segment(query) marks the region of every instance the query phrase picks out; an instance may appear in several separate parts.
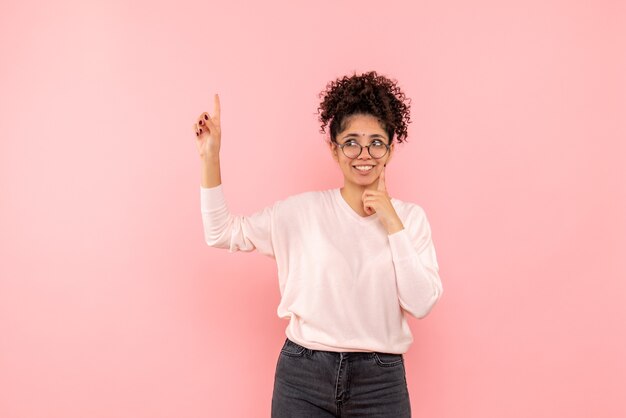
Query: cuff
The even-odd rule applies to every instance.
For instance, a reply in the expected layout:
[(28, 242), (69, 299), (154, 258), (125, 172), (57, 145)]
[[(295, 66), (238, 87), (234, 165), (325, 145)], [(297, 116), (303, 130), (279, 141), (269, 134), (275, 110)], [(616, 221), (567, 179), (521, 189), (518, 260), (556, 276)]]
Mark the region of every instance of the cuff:
[(388, 237), (391, 249), (392, 259), (394, 261), (398, 261), (407, 259), (412, 257), (417, 253), (411, 242), (407, 229), (406, 228), (387, 236)]

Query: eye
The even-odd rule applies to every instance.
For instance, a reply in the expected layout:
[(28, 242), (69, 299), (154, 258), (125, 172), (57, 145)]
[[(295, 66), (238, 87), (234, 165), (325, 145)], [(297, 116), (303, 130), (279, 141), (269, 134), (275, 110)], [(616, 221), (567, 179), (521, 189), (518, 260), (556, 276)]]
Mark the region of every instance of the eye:
[(354, 140), (350, 140), (346, 142), (345, 141), (344, 146), (353, 147), (358, 146), (358, 143)]
[(378, 140), (374, 140), (371, 144), (374, 148), (384, 148), (385, 146), (385, 145), (382, 141)]

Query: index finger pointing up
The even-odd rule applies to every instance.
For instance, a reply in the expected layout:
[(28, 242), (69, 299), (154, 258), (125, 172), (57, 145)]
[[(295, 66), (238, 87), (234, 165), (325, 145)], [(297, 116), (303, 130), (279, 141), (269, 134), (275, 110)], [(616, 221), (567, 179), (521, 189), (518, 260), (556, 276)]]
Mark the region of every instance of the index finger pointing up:
[(218, 126), (219, 125), (220, 117), (220, 103), (219, 96), (216, 92), (216, 94), (214, 94), (214, 110), (213, 115), (216, 120), (215, 122)]
[(385, 175), (385, 168), (383, 168), (379, 177), (378, 182), (377, 190), (380, 191), (386, 192)]

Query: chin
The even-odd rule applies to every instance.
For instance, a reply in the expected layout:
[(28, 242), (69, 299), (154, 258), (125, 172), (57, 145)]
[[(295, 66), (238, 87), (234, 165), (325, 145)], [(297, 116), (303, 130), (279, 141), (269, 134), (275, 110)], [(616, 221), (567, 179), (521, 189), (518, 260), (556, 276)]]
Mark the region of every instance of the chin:
[(372, 185), (375, 182), (376, 178), (375, 178), (371, 180), (367, 179), (362, 179), (364, 178), (358, 179), (359, 178), (355, 179), (351, 179), (351, 183), (352, 183), (358, 186), (365, 187)]

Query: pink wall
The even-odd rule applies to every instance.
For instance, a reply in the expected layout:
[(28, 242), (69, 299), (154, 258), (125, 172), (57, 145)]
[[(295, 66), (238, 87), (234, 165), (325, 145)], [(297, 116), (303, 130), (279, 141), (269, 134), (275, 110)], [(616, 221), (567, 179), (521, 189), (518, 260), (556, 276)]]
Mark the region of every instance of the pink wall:
[(232, 210), (246, 214), (296, 192), (339, 186), (342, 179), (324, 145), (316, 118), (317, 94), (330, 79), (350, 72), (374, 69), (398, 79), (413, 102), (408, 144), (401, 146), (387, 172), (390, 194), (422, 204), (431, 220), (445, 294), (427, 319), (410, 321), (416, 341), (405, 357), (414, 416), (449, 418), (626, 417), (626, 333), (626, 185), (626, 7), (624, 2), (518, 1), (379, 2), (360, 0), (320, 0), (313, 2), (177, 2), (169, 8), (154, 2), (4, 2), (0, 18), (0, 418), (64, 417), (73, 418), (268, 417), (274, 370), (286, 324), (275, 316), (279, 297), (274, 261), (257, 254), (230, 254), (204, 245), (199, 207), (200, 167), (191, 126), (199, 112), (212, 110), (212, 93), (219, 92), (222, 104), (224, 188)]

